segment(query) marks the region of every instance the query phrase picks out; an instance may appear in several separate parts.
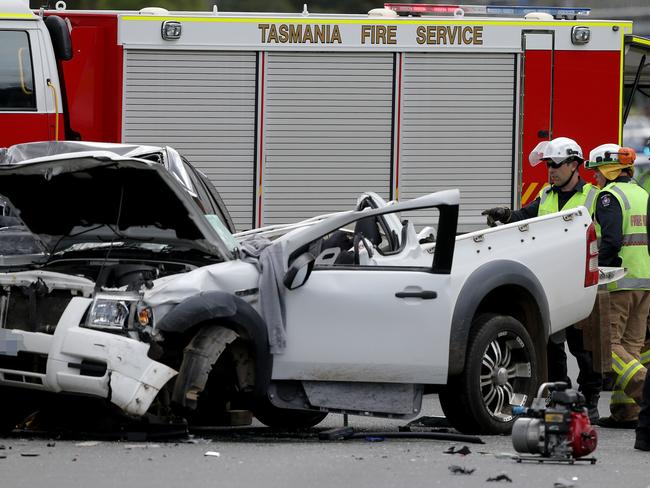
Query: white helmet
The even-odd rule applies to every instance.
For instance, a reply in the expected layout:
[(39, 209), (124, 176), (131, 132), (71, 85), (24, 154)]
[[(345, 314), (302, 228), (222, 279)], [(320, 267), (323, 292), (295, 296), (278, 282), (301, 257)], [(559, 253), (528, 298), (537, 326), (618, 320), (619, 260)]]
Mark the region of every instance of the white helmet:
[(621, 146), (611, 143), (607, 143), (596, 147), (589, 153), (589, 165), (586, 167), (595, 167), (599, 165), (610, 163), (615, 163), (619, 162), (619, 153), (621, 149)]
[(542, 141), (532, 150), (529, 156), (529, 161), (532, 166), (536, 166), (546, 159), (551, 159), (556, 163), (561, 163), (570, 158), (577, 158), (582, 162), (583, 156), (582, 150), (578, 144), (572, 139), (564, 137), (560, 137), (549, 141)]

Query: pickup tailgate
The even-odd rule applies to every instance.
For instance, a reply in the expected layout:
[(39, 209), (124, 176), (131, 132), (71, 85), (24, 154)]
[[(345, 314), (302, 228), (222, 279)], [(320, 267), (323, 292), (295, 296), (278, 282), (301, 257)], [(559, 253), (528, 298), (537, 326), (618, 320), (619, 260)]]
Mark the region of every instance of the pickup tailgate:
[(612, 282), (616, 281), (624, 277), (627, 272), (627, 268), (615, 267), (599, 267), (599, 285), (605, 285)]

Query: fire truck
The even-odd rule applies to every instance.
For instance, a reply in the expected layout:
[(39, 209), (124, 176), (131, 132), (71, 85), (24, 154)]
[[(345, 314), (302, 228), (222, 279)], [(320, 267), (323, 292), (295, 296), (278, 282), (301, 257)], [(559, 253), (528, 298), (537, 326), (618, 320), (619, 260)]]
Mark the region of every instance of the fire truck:
[(31, 11), (26, 0), (4, 0), (0, 5), (0, 147), (28, 141), (70, 139), (174, 146), (207, 175), (223, 195), (238, 230), (288, 222), (348, 208), (362, 191), (373, 191), (387, 199), (407, 199), (441, 189), (460, 188), (462, 197), (459, 231), (469, 231), (484, 225), (480, 210), (498, 205), (518, 206), (531, 202), (546, 183), (546, 168), (528, 166), (527, 155), (539, 141), (563, 135), (577, 140), (585, 152), (604, 142), (621, 142), (624, 119), (634, 91), (650, 83), (643, 69), (650, 40), (633, 35), (631, 21), (591, 20), (586, 9), (406, 4), (387, 4), (364, 15), (313, 14), (306, 9), (295, 14), (172, 12), (153, 7), (131, 12), (69, 11), (61, 0), (53, 10)]

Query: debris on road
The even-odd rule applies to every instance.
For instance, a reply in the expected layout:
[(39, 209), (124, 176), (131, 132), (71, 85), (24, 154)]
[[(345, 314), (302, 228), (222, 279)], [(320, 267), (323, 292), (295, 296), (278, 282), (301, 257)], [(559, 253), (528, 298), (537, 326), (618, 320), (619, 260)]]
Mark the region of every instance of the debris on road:
[(328, 441), (355, 439), (373, 437), (380, 437), (385, 439), (392, 438), (397, 438), (402, 439), (413, 438), (435, 440), (444, 440), (482, 444), (485, 444), (479, 437), (475, 436), (451, 433), (435, 432), (416, 432), (408, 431), (392, 432), (388, 431), (384, 432), (355, 432), (353, 428), (349, 427), (335, 428), (319, 432), (318, 436), (319, 440), (330, 440)]
[(215, 451), (208, 451), (204, 453), (204, 456), (211, 457), (220, 457), (220, 453)]
[(76, 447), (91, 447), (99, 445), (101, 443), (98, 441), (83, 441), (85, 442), (80, 442), (75, 444)]
[(451, 424), (446, 417), (430, 416), (423, 416), (410, 421), (405, 427), (418, 427), (441, 428), (450, 428)]
[(449, 465), (449, 470), (454, 474), (458, 474), (471, 475), (475, 470), (475, 468), (469, 469), (471, 468), (466, 468), (461, 466), (455, 465), (451, 465), (450, 467)]
[(158, 448), (161, 446), (158, 444), (128, 444), (123, 446), (126, 449), (141, 449), (154, 448)]
[(577, 477), (573, 477), (570, 481), (564, 478), (558, 478), (556, 482), (554, 483), (553, 487), (556, 488), (573, 488), (576, 486), (575, 482), (578, 478)]
[(29, 452), (25, 452), (20, 454), (23, 457), (37, 457), (41, 455), (38, 453)]
[(451, 446), (450, 448), (445, 451), (442, 452), (445, 454), (458, 454), (463, 456), (467, 455), (471, 453), (471, 451), (466, 445), (461, 448), (457, 450), (456, 450), (455, 446)]
[(519, 456), (513, 453), (503, 452), (502, 453), (498, 453), (494, 454), (495, 458), (498, 459), (517, 459), (518, 457)]
[(491, 477), (486, 480), (488, 482), (497, 482), (501, 481), (512, 482), (512, 480), (509, 476), (504, 473), (502, 473), (495, 477)]

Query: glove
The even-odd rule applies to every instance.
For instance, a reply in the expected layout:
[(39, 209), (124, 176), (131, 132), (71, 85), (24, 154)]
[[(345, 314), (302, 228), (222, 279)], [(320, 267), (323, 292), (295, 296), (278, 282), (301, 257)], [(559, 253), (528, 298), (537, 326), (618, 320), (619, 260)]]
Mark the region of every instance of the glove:
[(480, 214), (487, 216), (487, 225), (491, 227), (496, 226), (496, 222), (507, 223), (510, 219), (512, 212), (509, 208), (505, 207), (496, 207), (489, 209), (485, 210)]

